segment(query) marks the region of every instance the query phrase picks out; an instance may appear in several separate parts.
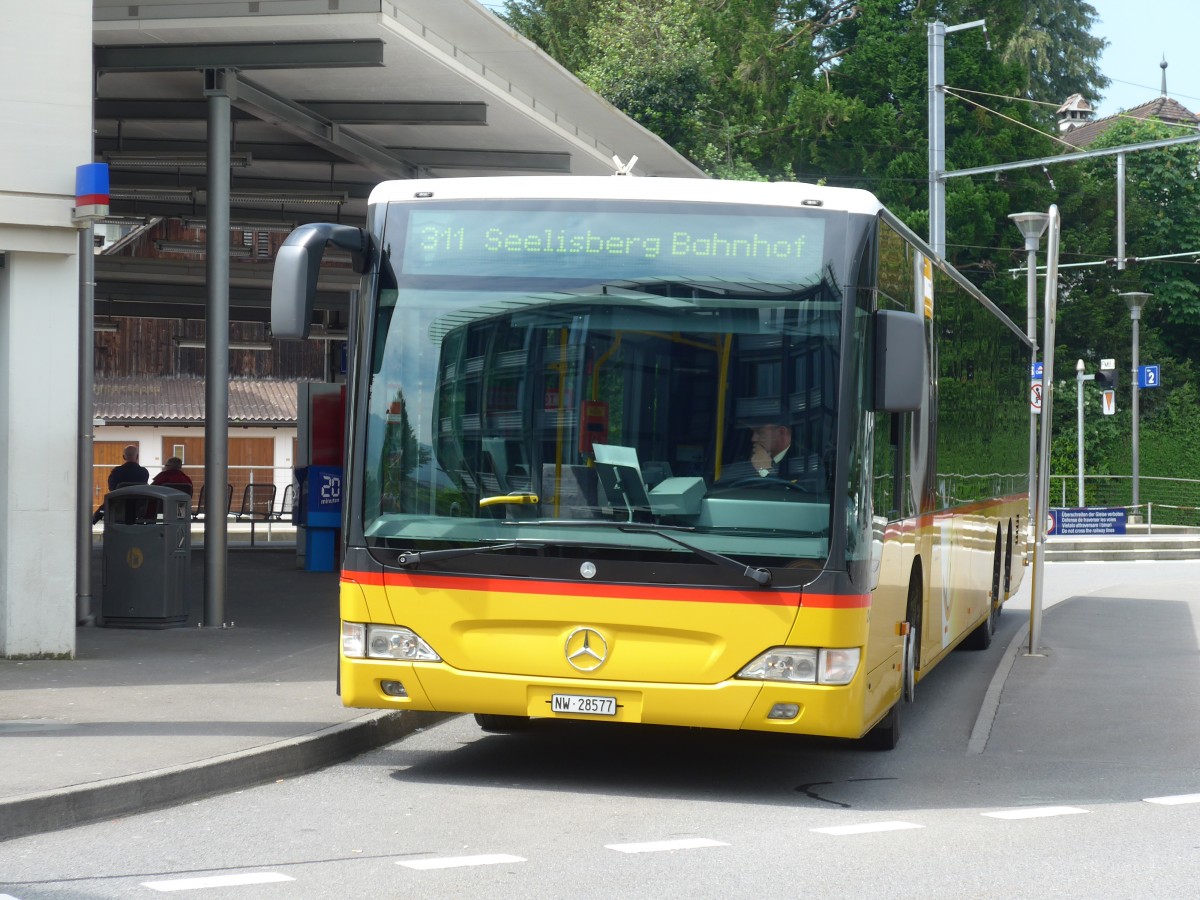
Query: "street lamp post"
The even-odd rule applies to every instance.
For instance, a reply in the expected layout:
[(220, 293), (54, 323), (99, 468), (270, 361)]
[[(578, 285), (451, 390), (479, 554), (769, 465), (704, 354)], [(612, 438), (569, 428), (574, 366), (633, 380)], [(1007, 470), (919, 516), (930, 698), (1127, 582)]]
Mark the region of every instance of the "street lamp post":
[(1125, 292), (1120, 295), (1129, 307), (1132, 329), (1132, 400), (1131, 404), (1132, 424), (1132, 505), (1136, 514), (1140, 504), (1139, 493), (1139, 390), (1138, 381), (1139, 359), (1139, 329), (1142, 309), (1153, 295), (1143, 292)]
[[(1008, 215), (1024, 236), (1027, 258), (1027, 329), (1026, 333), (1031, 343), (1030, 367), (1031, 375), (1038, 356), (1037, 334), (1037, 256), (1041, 238), (1047, 227), (1050, 216), (1042, 212), (1022, 212)], [(1028, 468), (1031, 481), (1030, 496), (1031, 500), (1030, 515), (1032, 521), (1037, 511), (1033, 486), (1036, 482), (1037, 440), (1038, 415), (1031, 407), (1030, 422)]]

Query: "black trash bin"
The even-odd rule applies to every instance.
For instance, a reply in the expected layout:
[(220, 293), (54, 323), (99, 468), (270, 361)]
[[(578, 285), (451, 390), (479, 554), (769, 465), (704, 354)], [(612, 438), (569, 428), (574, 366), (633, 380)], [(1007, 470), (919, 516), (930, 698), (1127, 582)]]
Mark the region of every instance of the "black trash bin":
[(104, 501), (103, 562), (101, 624), (111, 627), (158, 628), (183, 626), (188, 620), (187, 581), (190, 558), (190, 498), (186, 493), (162, 486), (139, 485), (117, 489), (107, 494)]

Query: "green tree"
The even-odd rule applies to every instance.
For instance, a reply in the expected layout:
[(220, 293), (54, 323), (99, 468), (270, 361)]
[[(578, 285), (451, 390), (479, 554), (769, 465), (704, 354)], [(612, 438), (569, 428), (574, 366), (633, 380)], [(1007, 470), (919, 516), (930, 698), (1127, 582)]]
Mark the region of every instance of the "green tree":
[(544, 50), (563, 66), (577, 75), (588, 60), (588, 34), (597, 0), (506, 0), (503, 18), (517, 30)]
[[(1061, 281), (1056, 366), (1074, 368), (1076, 359), (1083, 359), (1089, 371), (1095, 370), (1101, 358), (1114, 358), (1119, 376), (1117, 413), (1101, 428), (1087, 427), (1085, 450), (1088, 472), (1131, 474), (1131, 324), (1128, 310), (1119, 293), (1144, 290), (1154, 296), (1143, 312), (1139, 330), (1139, 362), (1159, 364), (1163, 386), (1140, 392), (1140, 433), (1151, 438), (1141, 444), (1151, 450), (1143, 459), (1141, 472), (1188, 477), (1200, 476), (1200, 469), (1186, 469), (1196, 456), (1191, 450), (1200, 440), (1200, 417), (1187, 415), (1196, 385), (1193, 361), (1200, 338), (1200, 275), (1190, 257), (1150, 259), (1200, 249), (1200, 216), (1197, 175), (1200, 151), (1191, 144), (1178, 147), (1132, 153), (1126, 156), (1126, 256), (1132, 259), (1123, 272), (1111, 264), (1064, 270)], [(1104, 157), (1061, 168), (1075, 172), (1074, 190), (1064, 197), (1063, 260), (1090, 262), (1116, 258), (1116, 157)], [(1123, 122), (1115, 124), (1089, 150), (1178, 136), (1181, 129), (1158, 122)], [(1101, 418), (1097, 391), (1088, 387), (1087, 418)], [(1055, 427), (1074, 433), (1072, 404), (1062, 420), (1057, 415)]]
[(1100, 98), (1100, 91), (1110, 82), (1099, 70), (1099, 59), (1108, 42), (1090, 33), (1098, 18), (1097, 10), (1088, 3), (1077, 0), (1035, 0), (1024, 4), (1023, 14), (1000, 47), (1004, 62), (1017, 62), (1025, 74), (1025, 93), (1035, 99), (1060, 103), (1076, 92), (1095, 104)]
[(689, 0), (633, 3), (620, 0), (597, 0), (588, 32), (588, 59), (578, 72), (581, 78), (614, 105), (674, 146), (692, 154), (703, 137), (703, 111), (710, 106), (715, 48), (700, 28), (696, 6)]
[(561, 0), (509, 0), (505, 17), (515, 27), (553, 55), (617, 107), (670, 142), (677, 150), (720, 177), (790, 177), (796, 137), (826, 132), (841, 120), (847, 101), (819, 84), (816, 72), (823, 57), (815, 45), (820, 35), (857, 12), (854, 2), (816, 4), (770, 0), (595, 0), (572, 3)]

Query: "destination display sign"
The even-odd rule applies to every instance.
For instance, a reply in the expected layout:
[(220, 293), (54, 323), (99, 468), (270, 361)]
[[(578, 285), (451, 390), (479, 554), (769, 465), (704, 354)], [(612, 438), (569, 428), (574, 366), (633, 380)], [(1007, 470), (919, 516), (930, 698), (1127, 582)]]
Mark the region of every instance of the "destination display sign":
[(809, 283), (819, 278), (824, 260), (825, 217), (798, 212), (795, 216), (735, 215), (538, 210), (444, 208), (410, 211), (400, 270), (401, 275), (427, 275), (599, 279), (693, 276)]

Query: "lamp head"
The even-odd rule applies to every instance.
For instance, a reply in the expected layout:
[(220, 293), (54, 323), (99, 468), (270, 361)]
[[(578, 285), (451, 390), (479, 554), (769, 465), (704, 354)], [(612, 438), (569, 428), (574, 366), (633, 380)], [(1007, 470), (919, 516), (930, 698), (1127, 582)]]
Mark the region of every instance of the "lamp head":
[(1009, 214), (1009, 217), (1020, 230), (1025, 239), (1027, 250), (1036, 250), (1041, 237), (1048, 226), (1049, 214), (1040, 212), (1024, 212)]
[(1140, 319), (1142, 310), (1153, 295), (1145, 292), (1124, 292), (1119, 295), (1125, 300), (1130, 312), (1131, 319)]

